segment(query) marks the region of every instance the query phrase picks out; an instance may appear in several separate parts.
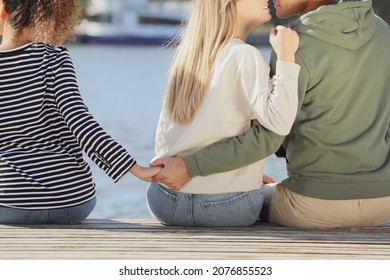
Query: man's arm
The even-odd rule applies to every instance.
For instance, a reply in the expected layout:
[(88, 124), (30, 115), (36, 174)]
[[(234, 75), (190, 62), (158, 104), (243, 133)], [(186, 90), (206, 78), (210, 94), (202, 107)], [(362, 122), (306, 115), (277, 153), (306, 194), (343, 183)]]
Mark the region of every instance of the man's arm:
[(211, 174), (224, 172), (236, 169), (253, 163), (269, 156), (279, 149), (283, 141), (284, 137), (276, 134), (262, 127), (257, 120), (254, 120), (251, 127), (245, 134), (231, 138), (223, 142), (216, 143), (205, 148), (191, 155), (184, 157), (184, 161), (189, 175), (190, 177), (201, 176), (206, 176)]
[(231, 138), (223, 142), (219, 142), (211, 145), (193, 154), (183, 158), (177, 157), (169, 157), (157, 160), (151, 163), (151, 166), (158, 166), (162, 168), (161, 172), (152, 179), (157, 182), (162, 183), (168, 186), (172, 189), (178, 190), (188, 182), (191, 177), (208, 175), (233, 170), (250, 164), (265, 158), (272, 154), (279, 148), (283, 141), (284, 137), (274, 133), (261, 126), (257, 120), (254, 120), (251, 127), (245, 134)]

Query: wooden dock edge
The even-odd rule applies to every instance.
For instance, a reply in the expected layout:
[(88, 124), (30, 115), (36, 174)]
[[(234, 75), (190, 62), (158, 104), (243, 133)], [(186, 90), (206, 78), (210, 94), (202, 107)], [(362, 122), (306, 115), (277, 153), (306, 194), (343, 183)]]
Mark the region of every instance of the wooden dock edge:
[(78, 225), (38, 225), (24, 226), (0, 225), (0, 260), (73, 260), (77, 259), (88, 260), (149, 260), (153, 259), (166, 260), (233, 260), (237, 259), (242, 260), (266, 259), (270, 260), (293, 259), (301, 260), (312, 259), (322, 260), (335, 259), (343, 259), (356, 260), (362, 259), (377, 260), (390, 260), (390, 223), (382, 227), (361, 227), (321, 230), (305, 230), (282, 227), (270, 224), (259, 224), (246, 228), (196, 228), (164, 226), (154, 220), (118, 219), (89, 219)]

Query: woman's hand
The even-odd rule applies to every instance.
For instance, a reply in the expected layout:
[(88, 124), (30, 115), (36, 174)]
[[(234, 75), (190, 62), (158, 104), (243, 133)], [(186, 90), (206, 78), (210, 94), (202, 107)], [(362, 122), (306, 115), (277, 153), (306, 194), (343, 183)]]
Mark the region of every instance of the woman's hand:
[(299, 42), (299, 37), (297, 33), (293, 30), (289, 28), (282, 26), (278, 26), (271, 30), (270, 37), (270, 43), (278, 57), (278, 60), (291, 62), (295, 62), (295, 54), (298, 48)]
[(136, 164), (128, 171), (140, 179), (147, 182), (154, 182), (153, 177), (157, 175), (162, 169), (163, 168), (157, 167), (144, 167), (140, 166), (137, 164)]

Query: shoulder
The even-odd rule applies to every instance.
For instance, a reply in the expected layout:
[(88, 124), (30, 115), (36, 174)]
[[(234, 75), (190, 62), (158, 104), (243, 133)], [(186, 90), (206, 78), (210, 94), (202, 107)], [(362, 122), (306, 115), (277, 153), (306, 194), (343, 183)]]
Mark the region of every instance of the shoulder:
[(44, 64), (47, 70), (47, 73), (51, 73), (52, 75), (56, 75), (59, 73), (66, 73), (73, 76), (75, 72), (73, 62), (68, 51), (66, 47), (62, 46), (55, 46), (43, 43), (39, 43), (34, 47), (40, 50), (43, 54)]
[(62, 46), (54, 46), (49, 44), (43, 43), (38, 43), (34, 45), (33, 44), (33, 49), (43, 51), (49, 54), (56, 54), (56, 55), (68, 53), (68, 51), (66, 47)]
[(253, 46), (246, 43), (242, 41), (235, 39), (229, 44), (228, 51), (230, 54), (241, 58), (252, 58), (256, 57), (261, 56), (261, 54), (259, 50)]
[(390, 26), (385, 20), (378, 16), (376, 16), (377, 25), (381, 28), (385, 30), (386, 30), (387, 33), (390, 29)]
[(73, 69), (73, 62), (67, 48), (63, 46), (55, 46), (47, 44), (42, 44), (42, 45), (45, 50), (45, 56), (49, 65), (51, 65), (51, 66), (55, 72), (64, 67), (71, 69)]
[(239, 40), (233, 40), (229, 45), (226, 53), (229, 59), (234, 59), (237, 63), (237, 64), (247, 68), (247, 69), (256, 66), (268, 66), (268, 64), (259, 50), (253, 46), (243, 42)]
[(40, 51), (43, 51), (46, 57), (51, 60), (57, 60), (55, 61), (66, 59), (70, 59), (70, 56), (67, 48), (63, 46), (55, 46), (47, 44), (41, 43), (40, 43), (35, 46), (36, 49), (40, 49)]

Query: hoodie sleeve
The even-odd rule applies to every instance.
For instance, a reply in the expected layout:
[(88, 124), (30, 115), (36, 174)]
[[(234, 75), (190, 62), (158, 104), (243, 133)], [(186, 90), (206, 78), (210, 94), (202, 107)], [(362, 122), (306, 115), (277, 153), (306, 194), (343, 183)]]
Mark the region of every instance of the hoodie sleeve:
[(212, 174), (224, 172), (240, 168), (258, 161), (272, 155), (281, 145), (284, 137), (276, 134), (265, 128), (256, 120), (254, 120), (250, 128), (245, 134), (231, 138), (225, 141), (213, 144), (203, 149), (192, 155), (187, 155), (184, 159), (188, 172), (191, 178), (198, 176), (206, 176)]

